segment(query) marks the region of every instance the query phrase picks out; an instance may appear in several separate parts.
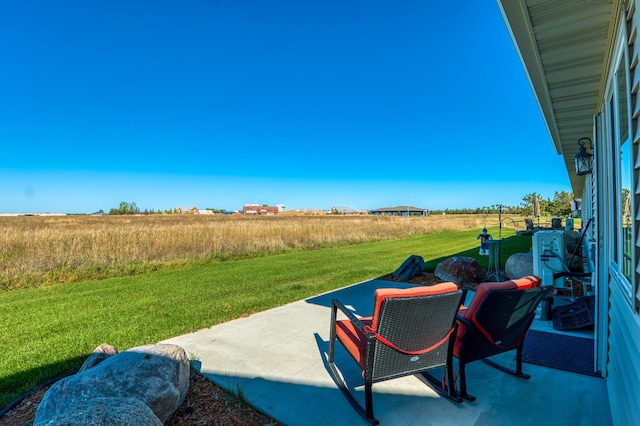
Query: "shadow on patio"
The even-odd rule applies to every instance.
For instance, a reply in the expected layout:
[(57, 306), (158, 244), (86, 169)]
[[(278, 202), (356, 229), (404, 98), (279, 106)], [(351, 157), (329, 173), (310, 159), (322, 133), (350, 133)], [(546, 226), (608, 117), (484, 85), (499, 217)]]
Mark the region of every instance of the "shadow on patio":
[[(197, 356), (202, 364), (201, 373), (233, 393), (240, 390), (247, 402), (286, 425), (346, 425), (367, 424), (351, 407), (329, 375), (326, 362), (328, 346), (331, 299), (337, 298), (354, 307), (359, 315), (368, 315), (373, 309), (373, 291), (380, 287), (407, 287), (412, 285), (379, 280), (371, 280), (192, 333), (164, 341), (180, 345), (190, 354)], [(482, 362), (468, 364), (467, 371), (469, 390), (478, 397), (477, 401), (458, 404), (440, 396), (414, 376), (373, 384), (375, 416), (384, 424), (422, 425), (432, 424), (483, 425), (541, 424), (562, 425), (604, 425), (612, 424), (604, 381), (599, 378), (528, 364), (523, 369), (532, 376), (530, 380), (523, 380), (498, 371)], [(363, 401), (362, 379), (359, 369), (339, 344), (336, 353), (336, 362), (349, 384)], [(499, 355), (501, 362), (513, 366), (513, 353)]]

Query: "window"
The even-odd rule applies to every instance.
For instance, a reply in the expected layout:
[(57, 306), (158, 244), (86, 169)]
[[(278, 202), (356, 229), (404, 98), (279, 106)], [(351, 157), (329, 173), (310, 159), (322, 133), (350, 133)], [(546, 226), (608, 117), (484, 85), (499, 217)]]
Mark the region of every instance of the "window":
[(614, 151), (614, 157), (615, 189), (614, 193), (615, 243), (614, 247), (615, 253), (615, 260), (619, 267), (619, 271), (629, 283), (629, 288), (633, 281), (634, 270), (633, 265), (633, 220), (632, 213), (633, 209), (632, 184), (632, 144), (630, 140), (629, 124), (628, 91), (625, 54), (623, 53), (619, 62), (615, 77), (616, 107), (616, 121), (615, 128), (618, 138), (613, 137)]

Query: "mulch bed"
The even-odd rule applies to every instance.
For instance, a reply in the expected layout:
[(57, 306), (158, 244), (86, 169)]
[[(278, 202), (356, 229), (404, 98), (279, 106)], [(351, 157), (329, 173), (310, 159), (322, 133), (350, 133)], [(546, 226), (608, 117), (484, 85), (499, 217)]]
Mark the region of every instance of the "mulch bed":
[[(424, 272), (407, 281), (408, 282), (414, 284), (428, 285), (432, 285), (444, 282), (432, 273)], [(396, 281), (391, 274), (380, 277), (381, 280)]]
[[(177, 410), (172, 418), (165, 423), (166, 426), (211, 425), (221, 426), (262, 426), (267, 425), (280, 426), (278, 422), (254, 409), (250, 406), (227, 392), (200, 374), (192, 370), (190, 378), (188, 394), (183, 403)], [(18, 404), (0, 418), (0, 426), (33, 425), (37, 408), (44, 395), (51, 385), (49, 385), (30, 394)]]

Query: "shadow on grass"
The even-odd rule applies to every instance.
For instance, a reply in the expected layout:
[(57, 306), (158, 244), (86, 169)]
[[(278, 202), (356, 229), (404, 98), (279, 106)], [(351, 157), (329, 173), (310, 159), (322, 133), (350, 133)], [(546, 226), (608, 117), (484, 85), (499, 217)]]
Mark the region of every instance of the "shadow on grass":
[[(341, 288), (306, 299), (305, 302), (327, 307), (331, 307), (331, 299), (336, 298), (343, 300), (350, 300), (355, 313), (365, 316), (370, 314), (373, 310), (373, 298), (371, 297), (376, 289), (389, 286), (389, 274), (381, 277)], [(531, 236), (514, 236), (503, 239), (500, 252), (500, 259), (501, 269), (504, 269), (504, 265), (508, 257), (516, 253), (525, 253), (530, 251), (532, 241)], [(425, 260), (425, 272), (433, 272), (438, 264), (444, 260), (456, 256), (462, 256), (474, 258), (487, 270), (488, 264), (489, 256), (480, 256), (478, 247), (449, 255), (429, 260)], [(393, 287), (398, 288), (408, 288), (416, 285), (410, 283), (398, 281), (393, 281)], [(365, 298), (359, 297), (364, 294)]]
[(37, 391), (42, 387), (52, 383), (68, 375), (76, 372), (89, 355), (81, 356), (68, 359), (58, 362), (41, 366), (33, 369), (23, 371), (4, 377), (0, 378), (0, 416), (18, 400), (23, 398), (26, 394)]
[[(506, 261), (510, 256), (516, 253), (525, 253), (529, 252), (532, 246), (532, 237), (529, 235), (517, 235), (507, 238), (503, 238), (500, 247), (500, 268), (504, 270)], [(488, 268), (489, 256), (483, 256), (479, 254), (479, 245), (478, 247), (450, 255), (428, 260), (425, 260), (425, 272), (433, 272), (439, 263), (451, 257), (457, 256), (468, 257), (472, 258), (479, 262), (482, 267), (486, 269)]]

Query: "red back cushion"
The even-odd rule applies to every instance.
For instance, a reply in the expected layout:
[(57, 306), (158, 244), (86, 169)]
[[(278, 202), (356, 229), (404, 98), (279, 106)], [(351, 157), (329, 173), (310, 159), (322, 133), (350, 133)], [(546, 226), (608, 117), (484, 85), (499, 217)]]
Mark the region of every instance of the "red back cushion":
[(477, 288), (472, 301), (466, 309), (458, 312), (466, 318), (471, 320), (477, 311), (484, 298), (488, 291), (493, 290), (497, 290), (518, 289), (520, 290), (540, 287), (541, 279), (535, 276), (528, 276), (513, 280), (498, 282), (491, 282), (481, 283)]
[(374, 294), (374, 308), (371, 326), (372, 329), (377, 331), (380, 310), (384, 302), (387, 298), (404, 297), (411, 297), (431, 295), (450, 292), (459, 290), (457, 284), (449, 282), (428, 286), (422, 286), (404, 289), (390, 288), (377, 289)]
[[(541, 279), (535, 276), (529, 276), (518, 279), (501, 282), (491, 282), (481, 283), (477, 288), (474, 297), (468, 307), (464, 307), (459, 310), (458, 315), (472, 321), (485, 296), (489, 290), (513, 289), (526, 289), (540, 287)], [(459, 324), (454, 350), (454, 354), (457, 358), (460, 353), (463, 335), (466, 333), (467, 325), (460, 321)]]

